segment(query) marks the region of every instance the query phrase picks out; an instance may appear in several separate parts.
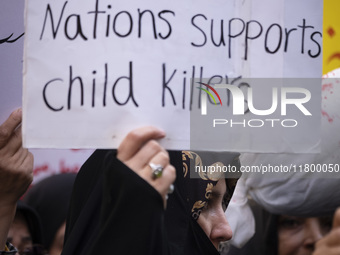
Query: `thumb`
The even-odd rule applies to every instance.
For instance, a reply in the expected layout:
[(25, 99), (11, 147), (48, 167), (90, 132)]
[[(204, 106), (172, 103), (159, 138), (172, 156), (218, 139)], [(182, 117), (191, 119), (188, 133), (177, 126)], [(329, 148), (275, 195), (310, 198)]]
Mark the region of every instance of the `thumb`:
[(335, 213), (333, 219), (333, 229), (340, 227), (340, 208), (338, 208)]
[(0, 148), (1, 148), (7, 144), (7, 142), (12, 135), (13, 133), (20, 124), (22, 120), (22, 109), (20, 108), (11, 113), (7, 120), (1, 125), (0, 126)]

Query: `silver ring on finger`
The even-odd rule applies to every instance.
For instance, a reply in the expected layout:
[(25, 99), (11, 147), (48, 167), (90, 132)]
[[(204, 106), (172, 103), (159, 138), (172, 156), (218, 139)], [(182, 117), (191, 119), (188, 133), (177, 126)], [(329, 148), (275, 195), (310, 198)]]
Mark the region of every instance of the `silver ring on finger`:
[(159, 164), (149, 163), (149, 165), (152, 170), (152, 179), (156, 179), (161, 177), (163, 172), (164, 168), (163, 166)]

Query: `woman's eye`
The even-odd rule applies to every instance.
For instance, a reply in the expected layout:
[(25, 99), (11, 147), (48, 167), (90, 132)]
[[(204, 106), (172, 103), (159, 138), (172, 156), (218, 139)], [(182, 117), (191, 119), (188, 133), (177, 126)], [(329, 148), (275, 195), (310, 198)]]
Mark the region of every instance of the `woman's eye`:
[(295, 217), (288, 217), (282, 216), (279, 220), (279, 227), (284, 228), (291, 229), (296, 228), (303, 224), (302, 220)]
[(332, 218), (331, 216), (327, 216), (325, 217), (321, 217), (319, 218), (319, 222), (321, 227), (324, 231), (329, 232), (331, 230), (332, 226)]
[(228, 204), (228, 202), (224, 200), (223, 199), (222, 204), (223, 211), (226, 211)]
[(227, 193), (223, 196), (222, 203), (222, 207), (225, 212), (230, 202), (231, 198), (231, 196)]
[(205, 201), (203, 205), (202, 210), (204, 210), (208, 209), (209, 205), (209, 200)]

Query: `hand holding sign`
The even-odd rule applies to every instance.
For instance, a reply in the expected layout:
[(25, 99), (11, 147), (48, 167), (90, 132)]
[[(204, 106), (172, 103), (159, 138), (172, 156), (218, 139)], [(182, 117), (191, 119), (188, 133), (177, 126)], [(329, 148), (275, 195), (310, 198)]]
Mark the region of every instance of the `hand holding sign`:
[(22, 196), (32, 181), (33, 179), (33, 155), (26, 149), (22, 147), (21, 125), (22, 115), (21, 108), (11, 113), (9, 117), (0, 127), (0, 181), (1, 179), (0, 189), (1, 205), (11, 205), (16, 204), (17, 200)]
[[(174, 182), (176, 174), (175, 169), (172, 165), (169, 164), (169, 156), (166, 150), (160, 146), (156, 139), (164, 138), (165, 134), (164, 132), (154, 127), (143, 127), (132, 131), (127, 135), (119, 147), (117, 157), (120, 160), (138, 174), (142, 178), (158, 191), (163, 198), (165, 205), (166, 203), (166, 198), (170, 185)], [(162, 166), (162, 172), (160, 178), (153, 178), (150, 164), (156, 164)]]
[(4, 250), (5, 243), (7, 238), (7, 234), (15, 214), (16, 204), (19, 199), (24, 193), (33, 180), (33, 155), (26, 149), (22, 148), (21, 127), (20, 127), (22, 116), (21, 108), (12, 113), (6, 121), (0, 125), (0, 227), (0, 250)]
[(326, 236), (322, 239), (316, 243), (315, 251), (314, 251), (313, 255), (325, 255), (323, 254), (332, 255), (339, 255), (340, 253), (340, 209), (338, 209), (334, 215), (333, 224), (333, 226), (331, 232)]

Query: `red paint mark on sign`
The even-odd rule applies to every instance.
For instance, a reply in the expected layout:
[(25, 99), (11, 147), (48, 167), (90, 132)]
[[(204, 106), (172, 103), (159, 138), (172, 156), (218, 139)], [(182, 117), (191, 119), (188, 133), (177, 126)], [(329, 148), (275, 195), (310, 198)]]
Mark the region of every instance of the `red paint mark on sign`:
[(322, 91), (327, 91), (325, 90), (330, 91), (332, 88), (333, 90), (333, 84), (331, 83), (327, 83), (329, 84), (323, 84), (322, 87)]
[(335, 59), (340, 59), (340, 53), (338, 52), (333, 53), (328, 59), (328, 62), (330, 62)]
[(327, 117), (328, 121), (328, 122), (332, 123), (334, 119), (330, 117), (328, 113), (322, 110), (321, 112), (323, 117), (324, 116)]
[(35, 175), (37, 175), (42, 172), (47, 172), (49, 168), (49, 165), (48, 164), (44, 164), (39, 166), (38, 166), (34, 168), (33, 173)]
[(335, 30), (331, 27), (329, 27), (327, 31), (327, 32), (330, 37), (333, 37), (335, 34)]
[(59, 165), (60, 167), (60, 173), (77, 173), (79, 171), (80, 167), (80, 166), (76, 164), (73, 166), (66, 166), (65, 161), (63, 160), (61, 160)]

